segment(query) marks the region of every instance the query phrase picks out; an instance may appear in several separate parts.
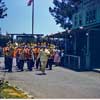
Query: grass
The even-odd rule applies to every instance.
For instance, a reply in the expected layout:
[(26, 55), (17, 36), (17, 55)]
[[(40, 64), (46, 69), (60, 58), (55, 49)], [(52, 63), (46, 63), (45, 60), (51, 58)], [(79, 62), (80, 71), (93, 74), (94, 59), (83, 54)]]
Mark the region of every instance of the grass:
[(2, 88), (0, 86), (0, 98), (4, 99), (2, 98), (7, 99), (28, 99), (29, 98), (28, 95), (24, 94), (24, 92), (20, 90), (19, 90), (16, 88), (8, 85), (8, 83), (3, 83)]

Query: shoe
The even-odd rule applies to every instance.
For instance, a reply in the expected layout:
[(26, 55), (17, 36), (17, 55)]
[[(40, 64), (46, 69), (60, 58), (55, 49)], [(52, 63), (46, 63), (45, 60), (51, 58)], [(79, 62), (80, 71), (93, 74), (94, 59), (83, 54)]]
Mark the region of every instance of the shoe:
[(10, 73), (13, 72), (8, 70), (9, 74)]
[(28, 69), (28, 71), (32, 71), (32, 69)]
[(46, 75), (46, 73), (42, 73), (42, 75)]
[(21, 71), (24, 71), (22, 68)]

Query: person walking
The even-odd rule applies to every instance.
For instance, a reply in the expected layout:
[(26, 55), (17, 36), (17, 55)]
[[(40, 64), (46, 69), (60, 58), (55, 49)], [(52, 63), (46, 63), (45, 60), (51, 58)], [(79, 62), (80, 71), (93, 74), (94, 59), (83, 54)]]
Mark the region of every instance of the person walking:
[(19, 56), (19, 67), (21, 71), (23, 71), (25, 58), (24, 47), (21, 47), (21, 50)]
[(36, 69), (39, 69), (39, 65), (41, 67), (40, 57), (39, 52), (40, 54), (40, 49), (41, 48), (37, 47), (35, 48), (34, 49), (34, 55), (35, 59)]
[(60, 63), (60, 56), (58, 51), (56, 51), (54, 55), (54, 62), (57, 67)]
[(49, 70), (52, 70), (53, 60), (54, 59), (53, 50), (50, 49), (48, 53), (48, 60), (47, 61), (46, 68), (49, 68)]
[(8, 54), (7, 59), (8, 68), (8, 72), (12, 72), (13, 59), (14, 50), (12, 46), (9, 46)]
[(48, 57), (47, 51), (46, 53), (45, 48), (42, 48), (40, 51), (39, 55), (40, 57), (41, 67), (41, 71), (44, 76), (46, 74), (45, 71), (46, 66)]
[(64, 50), (61, 50), (60, 54), (61, 60), (61, 61), (60, 65), (63, 66), (64, 66)]
[(8, 59), (9, 47), (7, 46), (3, 48), (4, 61), (5, 67), (4, 69), (7, 70), (8, 68)]
[(32, 52), (32, 49), (31, 48), (27, 48), (27, 62), (28, 70), (31, 71), (32, 71), (32, 68), (34, 64)]
[(21, 70), (20, 65), (20, 59), (21, 49), (22, 51), (21, 47), (17, 47), (19, 48), (16, 48), (16, 65), (18, 70)]

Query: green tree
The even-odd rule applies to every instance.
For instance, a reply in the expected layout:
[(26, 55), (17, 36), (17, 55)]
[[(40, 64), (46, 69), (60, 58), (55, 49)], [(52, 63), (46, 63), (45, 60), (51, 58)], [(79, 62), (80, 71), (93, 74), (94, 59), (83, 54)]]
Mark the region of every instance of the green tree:
[(54, 7), (52, 8), (53, 7), (49, 7), (49, 11), (54, 18), (56, 22), (56, 24), (60, 24), (60, 28), (61, 27), (64, 29), (68, 29), (66, 28), (70, 29), (72, 26), (72, 16), (76, 11), (77, 13), (78, 7), (77, 9), (77, 4), (82, 0), (53, 0)]
[[(6, 9), (7, 11), (7, 8), (5, 4), (6, 3), (2, 1), (4, 0), (0, 0), (0, 19), (2, 19), (7, 16)], [(8, 41), (9, 41), (9, 37), (5, 36), (1, 34), (0, 35), (0, 46), (5, 46)], [(1, 32), (1, 27), (0, 29), (0, 34)]]
[(10, 41), (10, 37), (3, 35), (0, 34), (0, 46), (4, 46), (2, 47), (6, 46), (6, 44)]

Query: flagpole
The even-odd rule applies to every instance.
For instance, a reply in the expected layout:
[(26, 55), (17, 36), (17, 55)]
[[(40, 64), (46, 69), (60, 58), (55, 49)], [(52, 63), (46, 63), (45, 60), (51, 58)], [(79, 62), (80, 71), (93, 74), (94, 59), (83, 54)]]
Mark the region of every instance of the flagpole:
[(33, 0), (32, 5), (32, 36), (34, 33), (34, 0)]

